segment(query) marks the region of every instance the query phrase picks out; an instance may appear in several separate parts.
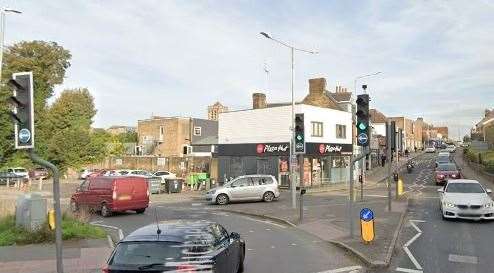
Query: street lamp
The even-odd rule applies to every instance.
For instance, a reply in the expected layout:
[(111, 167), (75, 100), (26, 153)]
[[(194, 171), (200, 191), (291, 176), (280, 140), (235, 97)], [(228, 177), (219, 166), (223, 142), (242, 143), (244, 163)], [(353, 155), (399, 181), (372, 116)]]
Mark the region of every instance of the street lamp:
[[(354, 81), (354, 91), (356, 97), (357, 95), (357, 81), (360, 79), (374, 76), (378, 75), (382, 73), (380, 70), (379, 72), (377, 72), (370, 74), (360, 76), (355, 78)], [(364, 88), (364, 93), (366, 92)]]
[(291, 126), (290, 131), (291, 129), (290, 153), (290, 174), (292, 202), (292, 208), (296, 210), (296, 186), (294, 176), (294, 170), (292, 162), (294, 155), (295, 132), (294, 127), (295, 129), (295, 117), (294, 108), (295, 104), (294, 97), (294, 51), (299, 51), (312, 54), (316, 54), (319, 52), (298, 48), (281, 41), (274, 38), (266, 32), (260, 32), (260, 34), (266, 38), (274, 41), (290, 49), (291, 57)]
[(4, 47), (5, 35), (5, 17), (6, 13), (12, 13), (21, 14), (22, 12), (17, 10), (5, 7), (0, 9), (0, 25), (1, 23), (0, 30), (1, 31), (0, 38), (0, 81), (2, 76), (3, 56)]

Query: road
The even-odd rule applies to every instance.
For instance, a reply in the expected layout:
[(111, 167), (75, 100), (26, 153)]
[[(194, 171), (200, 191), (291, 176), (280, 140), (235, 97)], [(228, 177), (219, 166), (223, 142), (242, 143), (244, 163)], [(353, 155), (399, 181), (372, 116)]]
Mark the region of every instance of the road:
[[(295, 273), (309, 273), (322, 272), (326, 273), (337, 272), (352, 272), (352, 268), (360, 266), (360, 262), (346, 254), (342, 250), (306, 233), (295, 228), (286, 226), (265, 220), (228, 213), (217, 210), (215, 206), (206, 206), (201, 203), (182, 203), (175, 204), (158, 205), (150, 208), (142, 215), (130, 213), (116, 215), (109, 218), (104, 218), (97, 216), (93, 219), (96, 223), (114, 226), (120, 228), (125, 235), (142, 226), (155, 222), (155, 211), (159, 220), (184, 219), (201, 219), (213, 221), (220, 223), (230, 232), (238, 232), (246, 242), (246, 248), (245, 273), (263, 273), (272, 272)], [(343, 271), (331, 271), (337, 269)]]
[[(409, 212), (405, 221), (405, 225), (400, 235), (397, 248), (399, 249), (387, 271), (379, 270), (374, 272), (383, 272), (442, 273), (446, 272), (451, 273), (480, 273), (493, 272), (494, 262), (492, 251), (494, 240), (492, 233), (494, 229), (494, 222), (450, 221), (442, 220), (439, 210), (439, 201), (436, 187), (433, 181), (434, 154), (425, 154), (416, 160), (417, 166), (412, 174), (404, 174), (404, 180), (410, 201)], [(483, 185), (489, 188), (493, 185)]]

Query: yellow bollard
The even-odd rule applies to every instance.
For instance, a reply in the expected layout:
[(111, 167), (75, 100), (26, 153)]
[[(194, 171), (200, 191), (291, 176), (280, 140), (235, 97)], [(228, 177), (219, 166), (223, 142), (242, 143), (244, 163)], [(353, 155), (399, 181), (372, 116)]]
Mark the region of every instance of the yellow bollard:
[(397, 183), (399, 184), (397, 184), (398, 190), (398, 195), (400, 195), (400, 196), (404, 193), (403, 190), (403, 183), (402, 179), (399, 179)]
[(55, 228), (55, 210), (52, 209), (48, 211), (48, 224), (51, 230), (54, 230)]

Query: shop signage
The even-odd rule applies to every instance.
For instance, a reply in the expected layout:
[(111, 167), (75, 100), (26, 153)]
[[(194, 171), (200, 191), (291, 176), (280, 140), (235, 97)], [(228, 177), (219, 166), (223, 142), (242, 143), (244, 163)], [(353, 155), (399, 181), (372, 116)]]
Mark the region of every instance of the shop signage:
[(265, 153), (269, 154), (272, 153), (276, 153), (287, 152), (288, 150), (288, 144), (257, 144), (256, 150), (258, 154), (262, 154)]
[(328, 153), (340, 153), (343, 149), (344, 148), (340, 145), (328, 144), (320, 144), (319, 147), (319, 153), (323, 154)]
[[(290, 147), (289, 143), (258, 143), (254, 144), (250, 143), (244, 144), (218, 144), (218, 155), (221, 156), (289, 156)], [(352, 144), (322, 143), (306, 143), (306, 155), (347, 155), (352, 153), (353, 149)]]

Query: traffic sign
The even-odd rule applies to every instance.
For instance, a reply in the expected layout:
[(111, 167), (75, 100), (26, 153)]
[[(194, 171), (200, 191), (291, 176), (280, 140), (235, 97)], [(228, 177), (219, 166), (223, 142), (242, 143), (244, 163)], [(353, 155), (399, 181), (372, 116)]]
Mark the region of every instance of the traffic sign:
[(363, 208), (360, 213), (361, 234), (362, 240), (366, 243), (368, 243), (374, 240), (375, 236), (374, 225), (374, 215), (373, 211), (368, 208)]
[(366, 133), (362, 133), (360, 134), (359, 134), (357, 139), (359, 143), (360, 144), (365, 145), (368, 141), (368, 137)]
[(31, 133), (28, 129), (24, 128), (19, 131), (18, 136), (20, 142), (26, 144), (24, 143), (28, 143), (31, 138)]

